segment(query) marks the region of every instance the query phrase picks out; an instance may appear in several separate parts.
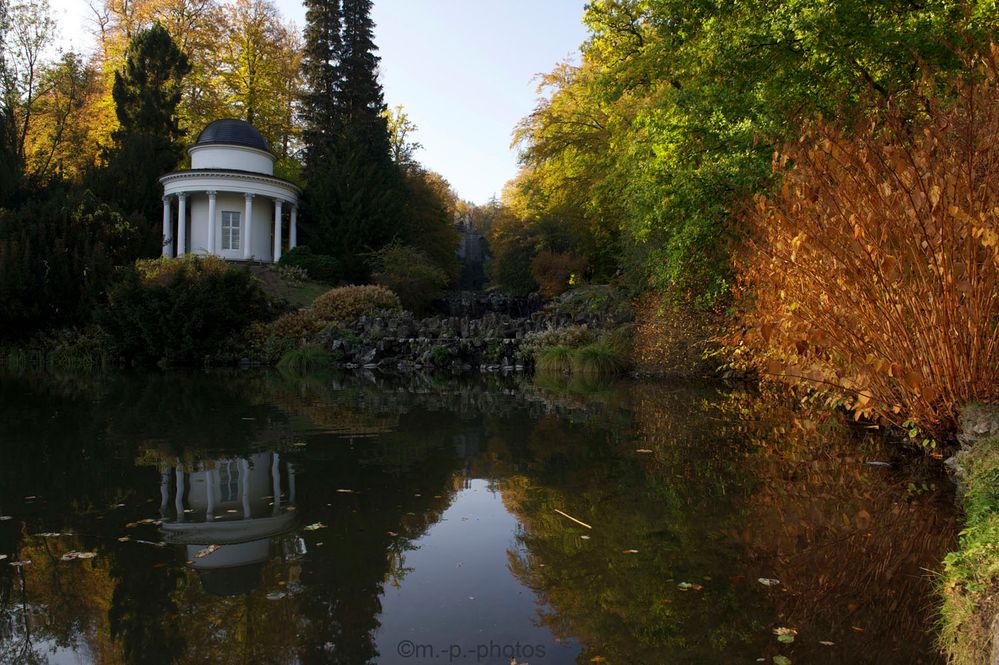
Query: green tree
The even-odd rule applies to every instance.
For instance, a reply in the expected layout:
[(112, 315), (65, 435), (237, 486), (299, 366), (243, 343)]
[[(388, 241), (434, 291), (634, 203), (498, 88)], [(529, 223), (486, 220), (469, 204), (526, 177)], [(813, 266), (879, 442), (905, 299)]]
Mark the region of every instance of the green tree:
[(369, 267), (364, 255), (389, 243), (398, 232), (403, 196), (399, 172), (391, 160), (389, 136), (381, 87), (377, 79), (378, 58), (375, 54), (370, 0), (344, 0), (340, 13), (336, 3), (308, 3), (306, 38), (305, 75), (309, 90), (303, 102), (306, 188), (303, 204), (304, 229), (307, 240), (318, 252), (335, 255), (341, 262), (347, 277), (355, 280), (367, 278)]
[(112, 135), (112, 144), (105, 154), (105, 164), (96, 177), (96, 190), (107, 200), (115, 203), (126, 212), (140, 212), (149, 223), (150, 246), (147, 253), (157, 254), (152, 244), (158, 245), (158, 224), (150, 223), (158, 218), (161, 194), (158, 178), (175, 168), (183, 156), (183, 132), (179, 125), (177, 111), (182, 92), (181, 84), (190, 67), (187, 59), (164, 28), (158, 23), (136, 35), (129, 46), (124, 69), (116, 74), (112, 93), (119, 127)]

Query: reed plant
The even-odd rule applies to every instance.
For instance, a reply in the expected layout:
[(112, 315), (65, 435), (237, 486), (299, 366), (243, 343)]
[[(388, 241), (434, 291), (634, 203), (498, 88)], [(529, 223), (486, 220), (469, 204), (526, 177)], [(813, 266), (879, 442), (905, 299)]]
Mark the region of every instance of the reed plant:
[(775, 157), (774, 167), (783, 175), (782, 187), (770, 197), (761, 198), (749, 218), (753, 239), (742, 259), (740, 328), (730, 337), (736, 361), (752, 365), (762, 373), (821, 388), (831, 388), (849, 409), (899, 425), (908, 421), (930, 431), (954, 428), (959, 407), (973, 399), (991, 403), (999, 399), (999, 364), (997, 360), (999, 309), (999, 48), (969, 65), (969, 74), (945, 96), (925, 85), (916, 91), (917, 105), (890, 105), (851, 128), (820, 120), (805, 128), (800, 141)]

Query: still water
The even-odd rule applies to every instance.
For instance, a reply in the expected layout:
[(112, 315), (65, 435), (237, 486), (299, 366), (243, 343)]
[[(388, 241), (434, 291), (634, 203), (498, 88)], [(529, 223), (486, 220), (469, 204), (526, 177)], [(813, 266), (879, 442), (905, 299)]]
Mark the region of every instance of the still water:
[(932, 636), (934, 604), (932, 572), (956, 539), (952, 490), (935, 464), (888, 450), (879, 438), (831, 418), (791, 410), (776, 399), (718, 387), (629, 383), (601, 386), (495, 379), (455, 382), (363, 376), (299, 378), (263, 373), (0, 377), (0, 663), (489, 663), (502, 665), (728, 663), (939, 663)]

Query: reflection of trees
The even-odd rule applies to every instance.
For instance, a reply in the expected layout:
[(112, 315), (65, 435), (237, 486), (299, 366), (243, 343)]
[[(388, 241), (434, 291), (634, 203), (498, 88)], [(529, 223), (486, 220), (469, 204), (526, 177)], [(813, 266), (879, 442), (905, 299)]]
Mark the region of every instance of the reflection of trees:
[[(707, 392), (634, 385), (629, 391), (636, 438), (621, 446), (596, 431), (564, 441), (544, 421), (537, 422), (537, 438), (556, 448), (575, 445), (558, 467), (536, 467), (503, 483), (504, 501), (524, 524), (523, 553), (511, 554), (511, 567), (552, 608), (542, 618), (558, 635), (576, 635), (585, 646), (581, 662), (600, 655), (610, 662), (716, 662), (783, 653), (803, 662), (842, 662), (843, 647), (879, 663), (934, 662), (929, 583), (920, 567), (937, 563), (954, 536), (952, 518), (939, 489), (907, 490), (907, 483), (926, 476), (925, 469), (886, 473), (863, 466), (862, 459), (885, 459), (875, 439), (858, 440), (848, 428), (813, 428), (803, 415), (759, 399), (733, 399)], [(770, 631), (777, 625), (796, 627), (801, 633), (793, 645), (778, 645)], [(591, 533), (554, 513), (556, 507), (594, 526)], [(756, 582), (757, 577), (779, 577), (783, 587), (769, 590)], [(677, 589), (680, 581), (704, 585), (701, 591)], [(817, 644), (819, 639), (838, 643), (836, 649)], [(650, 449), (652, 454), (635, 454), (636, 447)]]

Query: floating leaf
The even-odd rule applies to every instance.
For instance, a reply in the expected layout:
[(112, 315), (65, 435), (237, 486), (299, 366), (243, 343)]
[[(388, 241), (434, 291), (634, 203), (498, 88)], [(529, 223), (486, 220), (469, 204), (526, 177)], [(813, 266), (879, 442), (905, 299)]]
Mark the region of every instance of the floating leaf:
[(692, 590), (698, 591), (704, 588), (703, 586), (696, 583), (682, 582), (677, 585), (679, 589), (683, 591)]
[(819, 644), (826, 646), (833, 646), (835, 643), (831, 641), (819, 640)]
[(13, 519), (12, 516), (8, 516), (4, 515), (6, 516), (0, 516), (0, 521), (7, 521)]
[(127, 542), (131, 540), (130, 537), (126, 536), (122, 536), (122, 537), (117, 538), (118, 542)]
[(279, 600), (285, 598), (287, 594), (282, 591), (275, 591), (267, 594), (266, 597), (269, 600)]
[(212, 544), (196, 553), (196, 558), (203, 558), (208, 556), (220, 548), (218, 544)]
[(649, 449), (636, 449), (636, 451), (635, 452), (643, 454), (649, 454), (653, 453), (653, 450)]
[(323, 528), (327, 528), (327, 526), (321, 522), (319, 522), (312, 524), (308, 525), (303, 528), (304, 531), (313, 531), (318, 530)]
[(782, 655), (778, 655), (773, 657), (773, 663), (776, 665), (791, 665), (792, 661), (787, 657)]
[(772, 578), (758, 578), (758, 582), (763, 585), (769, 587), (776, 586), (780, 584), (780, 580)]
[(36, 534), (34, 534), (38, 537), (47, 538), (58, 537), (62, 535), (61, 533), (57, 532), (45, 532)]
[(640, 552), (636, 549), (630, 549), (622, 551), (625, 554), (636, 554)]
[(797, 632), (794, 628), (782, 627), (778, 627), (773, 630), (773, 633), (777, 636), (777, 640), (782, 643), (788, 644), (794, 642)]
[(18, 561), (14, 561), (10, 562), (10, 566), (19, 568), (27, 565), (31, 564), (31, 560), (22, 560)]
[(0, 554), (0, 561), (4, 560), (8, 558), (8, 555), (4, 554)]

